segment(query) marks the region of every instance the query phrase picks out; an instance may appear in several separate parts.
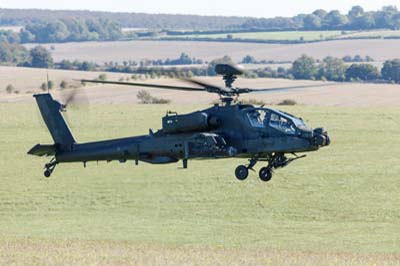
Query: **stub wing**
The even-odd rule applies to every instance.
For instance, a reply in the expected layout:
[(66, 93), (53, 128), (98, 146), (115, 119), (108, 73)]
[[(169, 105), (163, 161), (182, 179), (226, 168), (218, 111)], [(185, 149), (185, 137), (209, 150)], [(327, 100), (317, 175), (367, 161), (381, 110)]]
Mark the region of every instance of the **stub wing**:
[(38, 144), (28, 151), (28, 154), (38, 156), (54, 156), (56, 152), (56, 148), (55, 145), (44, 145)]

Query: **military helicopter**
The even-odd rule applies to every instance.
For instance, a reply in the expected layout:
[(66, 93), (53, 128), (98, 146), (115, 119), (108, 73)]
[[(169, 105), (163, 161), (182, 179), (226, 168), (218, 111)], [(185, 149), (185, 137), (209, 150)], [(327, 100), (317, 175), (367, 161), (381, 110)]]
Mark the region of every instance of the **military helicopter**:
[[(137, 165), (139, 161), (154, 164), (176, 163), (181, 160), (184, 168), (188, 168), (188, 160), (195, 159), (238, 158), (248, 159), (248, 163), (237, 167), (235, 171), (236, 179), (245, 180), (258, 162), (266, 163), (259, 171), (259, 178), (263, 181), (271, 180), (274, 169), (286, 167), (290, 163), (305, 156), (299, 156), (295, 153), (314, 151), (331, 143), (327, 131), (322, 128), (309, 128), (302, 119), (282, 111), (242, 103), (237, 99), (241, 94), (274, 92), (279, 91), (304, 88), (309, 86), (303, 86), (269, 89), (238, 88), (233, 86), (237, 76), (243, 74), (243, 67), (225, 64), (218, 64), (215, 68), (216, 73), (222, 75), (225, 83), (225, 87), (214, 86), (201, 81), (191, 79), (186, 81), (196, 85), (198, 87), (173, 86), (157, 84), (91, 80), (81, 80), (86, 82), (135, 86), (177, 90), (207, 92), (219, 95), (221, 102), (207, 109), (186, 114), (178, 114), (174, 112), (168, 112), (162, 119), (162, 129), (154, 132), (150, 129), (148, 135), (137, 136), (86, 143), (77, 143), (61, 114), (66, 110), (66, 105), (54, 100), (49, 93), (34, 95), (45, 123), (55, 143), (48, 145), (37, 144), (27, 154), (39, 156), (53, 156), (52, 160), (45, 165), (44, 177), (50, 177), (56, 166), (61, 163), (83, 162), (84, 166), (91, 161), (116, 161), (125, 162), (131, 159)], [(292, 154), (289, 159), (286, 154)]]

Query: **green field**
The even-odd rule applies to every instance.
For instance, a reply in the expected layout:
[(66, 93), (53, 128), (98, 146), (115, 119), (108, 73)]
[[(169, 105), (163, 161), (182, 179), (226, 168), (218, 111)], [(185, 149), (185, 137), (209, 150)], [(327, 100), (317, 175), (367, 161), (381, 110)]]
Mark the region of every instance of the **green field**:
[[(80, 265), (133, 264), (131, 260), (136, 259), (138, 265), (165, 264), (165, 259), (174, 266), (198, 261), (193, 265), (275, 265), (279, 264), (302, 265), (334, 265), (346, 263), (350, 265), (394, 265), (400, 261), (400, 108), (353, 108), (297, 106), (283, 108), (302, 117), (312, 126), (325, 126), (331, 135), (332, 145), (308, 156), (277, 172), (270, 183), (263, 183), (253, 174), (247, 181), (238, 182), (233, 175), (234, 168), (244, 160), (190, 161), (188, 170), (177, 169), (182, 165), (154, 166), (142, 163), (137, 167), (132, 163), (89, 163), (85, 170), (81, 164), (59, 165), (50, 180), (42, 176), (43, 166), (49, 159), (29, 157), (25, 152), (37, 143), (51, 143), (50, 135), (41, 125), (35, 105), (1, 104), (0, 176), (2, 184), (0, 188), (0, 265), (17, 264), (57, 265), (61, 264)], [(148, 128), (159, 128), (161, 115), (167, 110), (187, 111), (201, 107), (194, 107), (131, 105), (94, 105), (87, 114), (81, 109), (69, 110), (68, 115), (73, 133), (79, 142), (148, 133)]]
[(252, 32), (234, 33), (212, 34), (192, 34), (173, 36), (166, 36), (166, 38), (180, 38), (184, 39), (187, 38), (192, 39), (201, 38), (222, 39), (226, 39), (228, 34), (232, 35), (232, 39), (242, 39), (263, 40), (282, 41), (286, 40), (293, 41), (297, 40), (314, 41), (330, 39), (334, 39), (359, 38), (400, 38), (400, 30), (387, 30), (383, 29), (381, 30), (357, 31), (288, 31), (266, 32)]
[(255, 32), (235, 33), (213, 34), (182, 35), (176, 36), (168, 36), (166, 37), (181, 38), (213, 38), (211, 39), (227, 38), (227, 34), (231, 34), (234, 39), (238, 38), (241, 39), (266, 40), (299, 40), (301, 39), (309, 41), (318, 40), (322, 40), (339, 36), (343, 33), (340, 31), (279, 31), (277, 32)]

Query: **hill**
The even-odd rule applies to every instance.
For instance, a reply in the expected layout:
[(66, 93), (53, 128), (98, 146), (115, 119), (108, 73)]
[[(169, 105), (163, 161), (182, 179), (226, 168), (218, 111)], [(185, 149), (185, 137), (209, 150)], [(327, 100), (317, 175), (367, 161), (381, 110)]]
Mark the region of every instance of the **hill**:
[(107, 12), (76, 10), (72, 11), (64, 10), (51, 10), (29, 9), (0, 9), (0, 25), (25, 25), (39, 21), (44, 22), (52, 22), (61, 19), (77, 18), (86, 19), (97, 19), (99, 18), (108, 19), (119, 24), (123, 27), (153, 29), (151, 28), (174, 29), (185, 29), (189, 30), (202, 29), (222, 29), (233, 25), (237, 25), (245, 22), (249, 17), (234, 17), (212, 16), (186, 15), (154, 14), (118, 12)]

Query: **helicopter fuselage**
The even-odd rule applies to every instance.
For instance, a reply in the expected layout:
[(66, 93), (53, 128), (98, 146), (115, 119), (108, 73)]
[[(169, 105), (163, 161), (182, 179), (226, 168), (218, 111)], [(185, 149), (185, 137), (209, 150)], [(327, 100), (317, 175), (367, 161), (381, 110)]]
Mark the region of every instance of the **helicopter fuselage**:
[(53, 160), (45, 166), (45, 176), (50, 176), (56, 165), (62, 163), (83, 162), (85, 166), (89, 161), (116, 161), (125, 162), (129, 160), (134, 160), (136, 164), (140, 161), (155, 164), (175, 163), (182, 160), (184, 168), (187, 168), (188, 160), (194, 159), (241, 158), (249, 158), (249, 166), (238, 166), (235, 173), (237, 178), (241, 180), (247, 178), (248, 172), (258, 161), (268, 161), (268, 166), (260, 169), (260, 178), (266, 182), (272, 177), (272, 169), (286, 166), (290, 162), (301, 157), (289, 159), (284, 156), (288, 153), (305, 152), (314, 151), (331, 143), (326, 131), (322, 128), (311, 129), (301, 119), (281, 111), (268, 108), (256, 107), (252, 105), (236, 104), (215, 105), (207, 109), (182, 115), (176, 113), (168, 112), (162, 119), (162, 128), (154, 133), (151, 129), (147, 135), (85, 143), (77, 143), (62, 116), (64, 110), (63, 105), (53, 99), (50, 94), (40, 94), (35, 97), (45, 122), (54, 140), (55, 145), (45, 145), (37, 144), (27, 153), (39, 156), (54, 156)]
[(231, 157), (250, 158), (255, 156), (266, 157), (273, 153), (289, 153), (315, 151), (320, 147), (329, 145), (329, 138), (324, 130), (320, 129), (313, 130), (305, 126), (300, 119), (283, 112), (271, 109), (237, 104), (239, 105), (223, 106), (216, 105), (208, 109), (184, 115), (169, 113), (163, 119), (163, 128), (156, 132), (148, 135), (119, 139), (80, 144), (73, 144), (72, 150), (59, 152), (55, 154), (57, 162), (118, 161), (124, 162), (128, 160), (134, 160), (157, 164), (171, 163), (186, 159), (227, 158)]

